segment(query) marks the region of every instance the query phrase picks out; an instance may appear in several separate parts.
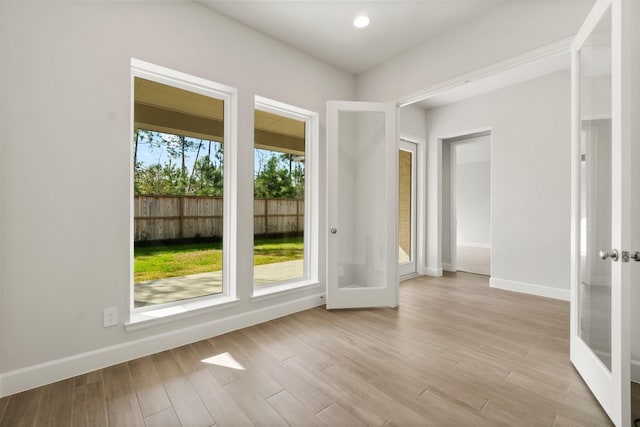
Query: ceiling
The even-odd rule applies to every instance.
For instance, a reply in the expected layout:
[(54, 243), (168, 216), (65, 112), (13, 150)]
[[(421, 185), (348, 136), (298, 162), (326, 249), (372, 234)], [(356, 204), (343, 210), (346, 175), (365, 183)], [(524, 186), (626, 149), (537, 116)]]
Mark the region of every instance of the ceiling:
[[(224, 15), (335, 66), (354, 74), (358, 74), (390, 59), (452, 28), (463, 24), (499, 5), (511, 0), (379, 0), (375, 1), (315, 0), (280, 1), (276, 0), (197, 0), (201, 3)], [(351, 22), (359, 13), (366, 13), (372, 22), (366, 29), (356, 29)]]
[(468, 80), (447, 89), (425, 97), (414, 105), (423, 109), (427, 109), (446, 105), (494, 91), (506, 87), (534, 79), (538, 77), (569, 68), (571, 59), (569, 49), (528, 61), (506, 69), (483, 76), (474, 80)]
[[(138, 129), (202, 139), (210, 141), (224, 142), (224, 101), (212, 97), (138, 77), (134, 78), (134, 127)], [(257, 148), (303, 156), (305, 152), (305, 123), (287, 117), (255, 109), (255, 144)]]
[(134, 125), (136, 129), (140, 129), (214, 141), (223, 142), (224, 133), (223, 118), (224, 105), (223, 101), (187, 90), (141, 78), (135, 76), (134, 83)]

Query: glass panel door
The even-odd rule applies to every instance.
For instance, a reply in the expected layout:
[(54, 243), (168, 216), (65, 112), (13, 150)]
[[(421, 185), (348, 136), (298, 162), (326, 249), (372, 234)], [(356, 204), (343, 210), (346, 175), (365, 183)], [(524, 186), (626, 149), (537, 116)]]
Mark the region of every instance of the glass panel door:
[(612, 264), (610, 258), (602, 259), (599, 255), (600, 249), (612, 247), (611, 240), (611, 123), (609, 118), (583, 121), (583, 131), (581, 136), (580, 199), (580, 243), (578, 303), (580, 322), (578, 329), (579, 336), (592, 350), (609, 371), (611, 370), (611, 295), (612, 285), (611, 276)]
[(628, 137), (623, 138), (621, 35), (622, 0), (600, 0), (596, 4), (572, 44), (572, 109), (573, 113), (572, 136), (572, 230), (571, 361), (616, 426), (630, 426), (629, 327), (628, 315), (629, 265), (628, 252), (622, 251), (629, 244), (625, 234), (629, 232), (623, 209), (623, 184), (628, 173), (624, 160), (625, 145), (628, 145)]
[(327, 147), (328, 179), (328, 233), (327, 308), (394, 306), (398, 305), (398, 276), (397, 269), (398, 257), (397, 214), (397, 159), (396, 108), (389, 104), (331, 101), (328, 105), (327, 123), (328, 133)]
[(612, 65), (611, 50), (610, 9), (602, 18), (579, 52), (580, 140), (580, 166), (579, 171), (580, 201), (580, 242), (578, 304), (580, 321), (578, 334), (607, 368), (611, 371), (611, 259), (600, 259), (599, 250), (612, 248), (611, 240), (612, 222), (611, 212), (612, 204), (611, 181), (612, 143), (611, 110), (611, 69)]

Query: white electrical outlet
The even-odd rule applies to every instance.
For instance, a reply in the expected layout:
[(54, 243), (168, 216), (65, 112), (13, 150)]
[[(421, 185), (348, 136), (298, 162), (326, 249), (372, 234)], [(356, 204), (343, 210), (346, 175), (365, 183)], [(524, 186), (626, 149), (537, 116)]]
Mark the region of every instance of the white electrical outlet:
[(109, 308), (105, 308), (104, 311), (104, 327), (108, 327), (117, 325), (118, 321), (118, 311), (117, 307), (111, 307)]

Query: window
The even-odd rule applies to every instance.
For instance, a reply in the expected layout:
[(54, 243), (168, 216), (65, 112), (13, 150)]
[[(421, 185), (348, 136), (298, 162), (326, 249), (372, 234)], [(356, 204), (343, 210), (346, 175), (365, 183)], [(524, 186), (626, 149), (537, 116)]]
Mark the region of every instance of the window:
[(217, 84), (132, 59), (133, 81), (133, 291), (133, 308), (143, 311), (214, 295), (230, 295), (225, 267), (228, 261), (225, 256), (227, 222), (225, 195), (228, 188), (225, 160), (231, 142), (228, 118), (230, 100), (234, 90)]
[(310, 259), (315, 239), (309, 228), (313, 228), (317, 206), (312, 203), (314, 179), (310, 172), (314, 171), (313, 158), (313, 141), (317, 136), (317, 115), (297, 108), (263, 98), (257, 98), (255, 113), (254, 146), (254, 284), (257, 289), (276, 284), (300, 283), (316, 277), (316, 262)]

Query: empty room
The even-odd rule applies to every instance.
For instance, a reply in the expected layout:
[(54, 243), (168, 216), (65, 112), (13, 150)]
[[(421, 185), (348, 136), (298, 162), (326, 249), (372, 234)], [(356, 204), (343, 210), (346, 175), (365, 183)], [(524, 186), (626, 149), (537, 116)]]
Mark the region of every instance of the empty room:
[(639, 149), (640, 84), (634, 70), (640, 66), (640, 5), (636, 0), (266, 1), (179, 0), (175, 1), (5, 0), (0, 4), (1, 97), (0, 127), (0, 426), (516, 426), (636, 426), (640, 421), (640, 237)]

